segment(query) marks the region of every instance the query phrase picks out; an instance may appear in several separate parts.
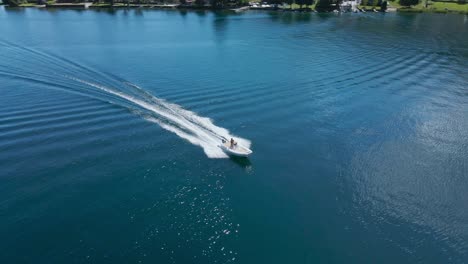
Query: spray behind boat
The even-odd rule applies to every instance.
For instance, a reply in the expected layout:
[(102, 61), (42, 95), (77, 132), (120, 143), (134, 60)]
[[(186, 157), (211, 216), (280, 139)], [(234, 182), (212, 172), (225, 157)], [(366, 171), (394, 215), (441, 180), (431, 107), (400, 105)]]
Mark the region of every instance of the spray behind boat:
[[(234, 154), (224, 150), (220, 146), (220, 140), (233, 137), (228, 129), (215, 125), (210, 118), (200, 116), (196, 113), (185, 109), (181, 106), (157, 97), (148, 91), (117, 76), (91, 68), (75, 61), (46, 52), (21, 46), (5, 41), (0, 41), (3, 48), (13, 49), (15, 56), (3, 56), (0, 65), (0, 74), (27, 82), (34, 82), (50, 89), (56, 89), (66, 92), (95, 99), (122, 107), (150, 122), (156, 123), (164, 129), (169, 131), (195, 145), (200, 146), (209, 158), (227, 158), (229, 154)], [(13, 66), (18, 64), (19, 58), (28, 58), (29, 62), (35, 66), (33, 71), (28, 68), (17, 69)], [(240, 145), (251, 153), (249, 140), (237, 137), (236, 138)]]

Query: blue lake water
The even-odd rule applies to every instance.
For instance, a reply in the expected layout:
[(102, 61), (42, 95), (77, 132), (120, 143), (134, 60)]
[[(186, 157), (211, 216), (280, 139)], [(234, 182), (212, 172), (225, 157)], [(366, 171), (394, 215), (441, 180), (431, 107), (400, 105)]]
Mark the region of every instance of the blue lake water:
[[(100, 11), (21, 9), (0, 8), (0, 263), (467, 263), (468, 257), (468, 17), (464, 15), (420, 14), (344, 14), (340, 15), (246, 12), (242, 14), (145, 10)], [(216, 147), (220, 137), (233, 135), (255, 152), (248, 160), (228, 158)]]

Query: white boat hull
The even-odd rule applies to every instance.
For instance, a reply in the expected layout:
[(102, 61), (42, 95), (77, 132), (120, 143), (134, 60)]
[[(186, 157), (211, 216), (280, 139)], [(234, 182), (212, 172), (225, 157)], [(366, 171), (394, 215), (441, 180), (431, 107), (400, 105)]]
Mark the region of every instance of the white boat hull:
[(252, 152), (250, 149), (249, 149), (240, 145), (236, 145), (232, 147), (231, 147), (229, 141), (228, 143), (227, 141), (222, 144), (219, 145), (219, 146), (223, 151), (229, 155), (241, 157), (246, 157), (253, 153)]

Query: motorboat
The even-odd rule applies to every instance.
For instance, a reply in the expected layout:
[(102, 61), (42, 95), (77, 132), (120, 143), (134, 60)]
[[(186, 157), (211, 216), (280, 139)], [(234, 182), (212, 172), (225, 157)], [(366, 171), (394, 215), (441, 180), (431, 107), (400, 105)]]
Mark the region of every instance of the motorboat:
[(229, 141), (223, 139), (221, 144), (219, 146), (224, 152), (230, 155), (235, 156), (242, 157), (246, 157), (253, 153), (251, 150), (246, 147), (243, 146), (236, 142), (232, 147), (231, 144)]

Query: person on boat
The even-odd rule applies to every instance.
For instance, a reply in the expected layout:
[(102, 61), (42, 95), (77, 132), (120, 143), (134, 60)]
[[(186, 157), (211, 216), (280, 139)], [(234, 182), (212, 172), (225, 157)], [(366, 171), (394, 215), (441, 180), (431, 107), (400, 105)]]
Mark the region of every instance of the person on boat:
[(234, 148), (237, 144), (237, 142), (235, 142), (233, 138), (231, 138), (230, 143), (230, 148)]

